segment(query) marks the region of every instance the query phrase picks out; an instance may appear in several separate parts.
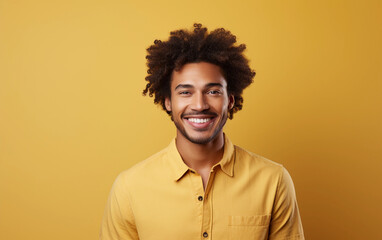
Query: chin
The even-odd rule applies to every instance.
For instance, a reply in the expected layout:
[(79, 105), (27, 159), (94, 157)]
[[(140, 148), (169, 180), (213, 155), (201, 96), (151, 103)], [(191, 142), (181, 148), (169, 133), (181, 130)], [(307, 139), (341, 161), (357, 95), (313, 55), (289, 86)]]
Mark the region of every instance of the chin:
[(221, 131), (221, 129), (217, 129), (212, 133), (204, 135), (202, 135), (196, 136), (199, 134), (196, 134), (193, 136), (185, 131), (183, 131), (180, 129), (179, 129), (181, 134), (189, 141), (195, 144), (206, 144), (211, 142), (215, 140), (218, 135)]
[(195, 144), (202, 144), (200, 145), (206, 144), (210, 142), (215, 138), (213, 137), (209, 137), (201, 138), (203, 137), (197, 138), (191, 138), (186, 136), (187, 139), (191, 142)]
[(196, 130), (188, 127), (187, 124), (181, 124), (184, 122), (180, 121), (174, 121), (174, 123), (178, 131), (178, 134), (180, 134), (191, 143), (203, 145), (211, 142), (214, 141), (219, 134), (222, 130), (224, 124), (220, 124), (216, 123), (208, 129), (203, 130), (199, 131)]

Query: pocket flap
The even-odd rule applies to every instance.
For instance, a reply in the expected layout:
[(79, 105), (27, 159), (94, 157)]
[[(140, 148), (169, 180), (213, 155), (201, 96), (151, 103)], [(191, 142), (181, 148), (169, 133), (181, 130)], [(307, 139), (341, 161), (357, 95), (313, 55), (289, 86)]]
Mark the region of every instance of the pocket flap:
[(229, 216), (228, 226), (265, 226), (269, 225), (271, 215), (257, 215), (253, 216)]

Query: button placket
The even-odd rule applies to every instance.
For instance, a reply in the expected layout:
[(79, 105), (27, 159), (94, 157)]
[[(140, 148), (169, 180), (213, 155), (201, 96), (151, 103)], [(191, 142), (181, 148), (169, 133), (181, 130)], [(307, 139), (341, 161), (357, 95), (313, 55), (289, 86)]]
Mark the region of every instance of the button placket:
[(209, 178), (208, 183), (205, 190), (203, 205), (203, 216), (202, 235), (202, 239), (207, 239), (211, 238), (211, 234), (212, 226), (211, 227), (212, 221), (212, 204), (211, 193), (215, 175), (215, 173), (212, 169)]
[(189, 172), (190, 179), (195, 188), (196, 197), (196, 201), (198, 204), (197, 211), (201, 214), (199, 215), (201, 222), (201, 236), (200, 234), (202, 240), (211, 238), (212, 225), (212, 205), (210, 193), (213, 187), (212, 187), (216, 171), (211, 170), (209, 178), (207, 185), (205, 189), (203, 187), (203, 183), (200, 175), (196, 173)]
[(201, 180), (201, 176), (197, 173), (196, 172), (194, 173), (190, 170), (188, 173), (188, 175), (191, 185), (193, 188), (194, 200), (196, 205), (195, 212), (198, 217), (198, 218), (200, 225), (200, 229), (202, 230), (199, 236), (200, 236), (201, 239), (207, 239), (202, 236), (206, 229), (203, 228), (205, 219), (204, 212), (204, 204), (206, 199), (204, 195), (205, 195), (205, 190), (204, 192), (203, 184)]

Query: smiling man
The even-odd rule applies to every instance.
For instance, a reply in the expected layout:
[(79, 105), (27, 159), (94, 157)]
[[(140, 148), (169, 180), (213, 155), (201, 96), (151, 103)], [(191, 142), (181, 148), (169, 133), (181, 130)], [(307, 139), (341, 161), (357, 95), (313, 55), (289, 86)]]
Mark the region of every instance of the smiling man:
[(242, 91), (251, 84), (255, 73), (251, 70), (243, 53), (245, 45), (236, 45), (236, 37), (222, 28), (209, 32), (199, 24), (195, 24), (193, 31), (179, 30), (171, 32), (169, 40), (163, 42), (157, 40), (148, 49), (148, 69), (147, 84), (144, 93), (154, 97), (154, 102), (160, 104), (171, 117), (177, 129), (176, 137), (167, 148), (120, 174), (114, 184), (109, 197), (101, 227), (100, 239), (160, 239), (173, 240), (216, 239), (297, 240), (304, 239), (293, 183), (289, 174), (283, 166), (234, 145), (222, 131), (228, 117), (233, 119), (233, 114), (242, 108)]

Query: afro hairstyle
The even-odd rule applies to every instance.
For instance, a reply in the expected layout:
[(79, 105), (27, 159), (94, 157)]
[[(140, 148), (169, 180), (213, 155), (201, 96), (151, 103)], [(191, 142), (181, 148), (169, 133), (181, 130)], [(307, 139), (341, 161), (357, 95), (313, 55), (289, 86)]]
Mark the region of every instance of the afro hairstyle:
[(234, 107), (229, 111), (228, 118), (232, 119), (234, 113), (242, 109), (243, 103), (243, 99), (242, 94), (244, 89), (252, 83), (255, 73), (249, 66), (248, 59), (243, 55), (243, 51), (247, 48), (244, 44), (236, 45), (236, 36), (229, 31), (221, 27), (208, 33), (208, 29), (200, 24), (195, 23), (192, 31), (184, 30), (178, 30), (170, 32), (170, 36), (167, 41), (155, 40), (153, 45), (147, 48), (147, 60), (148, 74), (145, 79), (148, 82), (143, 92), (144, 97), (148, 93), (150, 97), (154, 97), (154, 104), (161, 104), (162, 108), (171, 116), (171, 112), (167, 111), (165, 105), (165, 99), (171, 97), (170, 85), (173, 71), (179, 71), (183, 65), (190, 63), (207, 62), (219, 66), (227, 82), (227, 91), (234, 96)]

